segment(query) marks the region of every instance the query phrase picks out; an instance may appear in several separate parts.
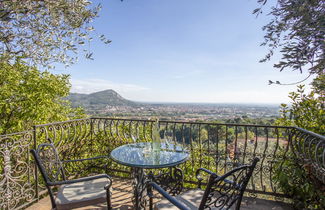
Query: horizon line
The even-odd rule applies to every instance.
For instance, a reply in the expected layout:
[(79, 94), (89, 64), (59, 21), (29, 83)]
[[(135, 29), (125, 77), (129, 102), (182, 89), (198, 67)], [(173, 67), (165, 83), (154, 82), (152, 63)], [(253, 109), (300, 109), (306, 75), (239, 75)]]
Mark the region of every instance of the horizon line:
[(268, 105), (279, 106), (284, 102), (268, 102), (270, 103), (264, 102), (194, 102), (188, 101), (184, 102), (168, 101), (149, 101), (133, 100), (123, 97), (122, 95), (115, 90), (113, 89), (104, 89), (106, 90), (101, 90), (89, 93), (71, 92), (69, 93), (72, 94), (81, 94), (88, 95), (100, 92), (108, 91), (113, 91), (119, 95), (124, 99), (129, 101), (138, 103), (157, 104), (189, 104), (208, 105), (222, 104), (235, 105)]

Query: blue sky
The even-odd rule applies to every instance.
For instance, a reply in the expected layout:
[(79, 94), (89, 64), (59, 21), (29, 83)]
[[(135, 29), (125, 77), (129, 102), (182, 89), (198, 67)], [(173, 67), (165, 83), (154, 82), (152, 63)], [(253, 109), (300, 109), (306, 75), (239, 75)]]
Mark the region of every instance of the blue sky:
[(94, 25), (98, 34), (103, 34), (113, 42), (107, 46), (98, 40), (91, 42), (90, 49), (94, 55), (94, 60), (86, 60), (81, 56), (78, 63), (66, 69), (57, 68), (55, 72), (71, 74), (72, 92), (87, 93), (108, 89), (114, 89), (124, 97), (131, 100), (157, 102), (181, 102), (238, 103), (280, 103), (289, 101), (287, 96), (290, 91), (295, 90), (295, 86), (282, 86), (268, 85), (268, 79), (290, 83), (303, 79), (306, 75), (290, 71), (280, 72), (273, 68), (273, 63), (278, 60), (280, 55), (276, 55), (271, 62), (263, 63), (258, 62), (268, 50), (264, 47), (260, 47), (264, 34), (261, 28), (267, 23), (269, 17), (264, 15), (257, 18), (251, 13), (257, 6), (256, 0), (132, 0), (101, 0), (103, 8), (100, 13), (100, 17), (95, 20)]

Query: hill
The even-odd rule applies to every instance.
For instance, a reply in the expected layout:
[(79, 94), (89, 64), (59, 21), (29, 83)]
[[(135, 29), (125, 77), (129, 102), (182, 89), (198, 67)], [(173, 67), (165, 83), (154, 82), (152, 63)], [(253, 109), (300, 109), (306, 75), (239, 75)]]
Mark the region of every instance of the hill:
[(278, 116), (279, 110), (279, 105), (243, 104), (226, 104), (218, 103), (214, 104), (194, 103), (152, 103), (136, 102), (125, 99), (113, 90), (106, 90), (89, 94), (84, 94), (72, 93), (66, 98), (71, 101), (73, 107), (83, 107), (88, 114), (99, 116), (113, 116), (137, 118), (142, 118), (157, 117), (166, 120), (172, 120), (197, 121), (197, 120), (204, 121), (213, 121), (217, 119), (235, 119), (239, 118), (262, 119), (274, 119)]
[(80, 107), (78, 106), (84, 107), (87, 111), (94, 110), (102, 110), (106, 108), (108, 106), (134, 106), (138, 105), (136, 103), (129, 100), (125, 99), (116, 92), (114, 90), (108, 89), (110, 90), (106, 90), (93, 93), (89, 94), (71, 93), (70, 94), (67, 98), (67, 100), (71, 101), (73, 107)]

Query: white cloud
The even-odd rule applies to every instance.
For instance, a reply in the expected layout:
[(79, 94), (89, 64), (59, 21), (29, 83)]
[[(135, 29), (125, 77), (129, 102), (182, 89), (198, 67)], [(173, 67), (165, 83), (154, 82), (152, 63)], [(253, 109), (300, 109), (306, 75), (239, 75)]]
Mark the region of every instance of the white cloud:
[(133, 84), (115, 83), (110, 81), (99, 79), (87, 79), (83, 80), (77, 79), (71, 79), (72, 89), (71, 87), (71, 92), (76, 93), (91, 93), (108, 89), (112, 89), (118, 92), (118, 93), (125, 94), (142, 91), (147, 90), (149, 89), (147, 88), (139, 85)]

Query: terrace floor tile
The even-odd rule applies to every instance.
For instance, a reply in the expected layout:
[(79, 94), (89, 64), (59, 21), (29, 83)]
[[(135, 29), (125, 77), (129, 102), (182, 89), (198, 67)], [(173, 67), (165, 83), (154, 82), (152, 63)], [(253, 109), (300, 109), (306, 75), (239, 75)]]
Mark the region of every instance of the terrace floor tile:
[[(129, 179), (113, 178), (113, 184), (112, 203), (113, 209), (126, 210), (133, 209), (132, 200), (132, 189), (131, 180)], [(294, 210), (291, 206), (287, 204), (282, 202), (274, 201), (259, 199), (244, 198), (241, 206), (241, 210)], [(51, 210), (51, 204), (49, 196), (47, 196), (36, 203), (26, 209), (27, 210)], [(76, 210), (102, 210), (106, 209), (106, 203), (80, 208)]]

